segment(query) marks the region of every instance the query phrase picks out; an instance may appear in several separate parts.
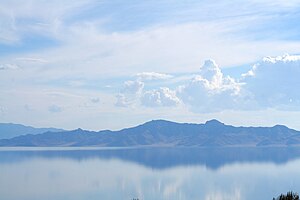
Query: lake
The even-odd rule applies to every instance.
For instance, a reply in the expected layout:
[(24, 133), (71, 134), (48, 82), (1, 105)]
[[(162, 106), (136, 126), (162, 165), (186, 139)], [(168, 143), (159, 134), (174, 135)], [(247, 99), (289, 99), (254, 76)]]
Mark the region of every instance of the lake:
[(300, 183), (300, 148), (281, 148), (276, 148), (130, 148), (126, 149), (120, 148), (0, 148), (0, 199), (11, 200), (19, 199), (26, 200), (75, 200), (80, 199), (95, 200), (105, 199), (110, 200), (130, 200), (134, 199), (145, 200), (158, 200), (162, 199), (179, 200), (248, 200), (256, 199), (267, 200), (291, 190), (299, 193)]

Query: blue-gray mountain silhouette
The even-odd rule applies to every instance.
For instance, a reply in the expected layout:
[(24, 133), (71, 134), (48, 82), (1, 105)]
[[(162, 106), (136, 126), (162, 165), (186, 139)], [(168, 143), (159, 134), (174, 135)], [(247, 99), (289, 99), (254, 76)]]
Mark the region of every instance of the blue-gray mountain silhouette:
[(208, 121), (204, 124), (177, 123), (163, 120), (154, 120), (132, 128), (123, 129), (119, 131), (112, 131), (106, 130), (97, 132), (78, 129), (72, 131), (52, 132), (48, 132), (41, 134), (34, 135), (32, 134), (20, 136), (10, 139), (6, 139), (0, 140), (0, 146), (99, 146), (120, 147), (143, 146), (161, 146), (216, 147), (241, 147), (264, 146), (295, 146), (300, 145), (300, 132), (281, 125), (277, 125), (273, 127), (235, 127), (230, 125), (226, 125), (216, 120)]
[(48, 131), (55, 132), (60, 132), (64, 131), (63, 129), (51, 128), (36, 128), (29, 126), (25, 126), (20, 124), (6, 123), (0, 123), (0, 139), (7, 139), (22, 135), (31, 134), (40, 134)]
[(50, 149), (44, 149), (41, 151), (33, 149), (28, 149), (25, 151), (21, 149), (15, 149), (12, 151), (0, 151), (0, 164), (4, 163), (9, 164), (13, 162), (17, 162), (35, 159), (65, 159), (79, 161), (85, 161), (89, 159), (93, 159), (111, 160), (109, 159), (120, 160), (136, 163), (153, 169), (164, 169), (181, 166), (204, 166), (210, 169), (215, 169), (236, 163), (273, 163), (277, 165), (281, 164), (285, 164), (293, 160), (296, 160), (300, 158), (300, 148), (296, 147), (242, 147), (206, 148), (184, 147), (176, 148), (178, 147), (163, 147), (147, 148), (143, 147), (139, 148), (84, 148), (84, 150), (75, 148), (68, 148), (68, 150), (64, 150), (64, 148)]

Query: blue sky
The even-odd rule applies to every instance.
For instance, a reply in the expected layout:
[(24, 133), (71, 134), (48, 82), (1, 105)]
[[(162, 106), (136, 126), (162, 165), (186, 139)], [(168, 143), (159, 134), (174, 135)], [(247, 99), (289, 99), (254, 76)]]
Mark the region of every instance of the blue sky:
[(237, 125), (270, 126), (277, 124), (284, 124), (300, 130), (297, 120), (300, 116), (300, 96), (297, 91), (300, 85), (300, 28), (300, 1), (265, 0), (231, 1), (98, 1), (91, 0), (81, 1), (49, 1), (33, 0), (25, 1), (0, 1), (0, 121), (26, 124), (40, 127), (51, 126), (72, 129), (79, 127), (95, 130), (104, 129), (117, 129), (135, 125), (153, 119), (164, 119), (176, 121), (201, 123), (212, 118), (216, 118), (226, 123)]

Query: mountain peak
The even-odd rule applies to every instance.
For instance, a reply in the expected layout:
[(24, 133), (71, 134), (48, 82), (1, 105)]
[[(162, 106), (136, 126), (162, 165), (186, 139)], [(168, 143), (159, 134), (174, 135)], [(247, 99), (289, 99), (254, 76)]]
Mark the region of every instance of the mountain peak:
[(86, 131), (81, 128), (76, 128), (78, 129), (74, 129), (73, 132), (81, 132)]
[(205, 125), (223, 125), (225, 124), (215, 119), (211, 119), (213, 120), (206, 121)]
[(282, 125), (276, 125), (271, 128), (284, 129), (290, 129), (286, 126)]
[(152, 120), (145, 123), (143, 124), (164, 124), (175, 123), (167, 120), (159, 119), (155, 119), (157, 120)]

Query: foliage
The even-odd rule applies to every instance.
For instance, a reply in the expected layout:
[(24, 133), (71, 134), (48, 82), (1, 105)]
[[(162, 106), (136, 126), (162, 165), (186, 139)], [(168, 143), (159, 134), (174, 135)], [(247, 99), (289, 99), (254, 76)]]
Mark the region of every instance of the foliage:
[(274, 197), (273, 200), (299, 200), (299, 195), (296, 193), (294, 193), (291, 191), (286, 194), (287, 195), (282, 194), (278, 197), (275, 199)]

